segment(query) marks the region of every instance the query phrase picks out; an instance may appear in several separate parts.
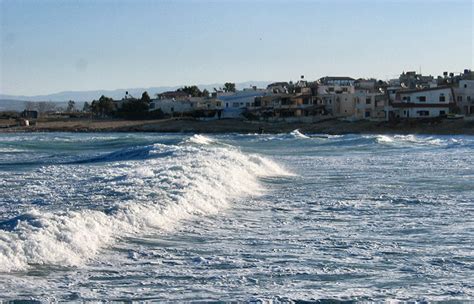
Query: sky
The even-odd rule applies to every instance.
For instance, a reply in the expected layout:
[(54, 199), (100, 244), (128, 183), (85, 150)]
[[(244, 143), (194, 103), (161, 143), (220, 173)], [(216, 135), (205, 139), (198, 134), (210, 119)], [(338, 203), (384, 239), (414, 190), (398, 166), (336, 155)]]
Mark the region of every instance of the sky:
[(172, 1), (130, 0), (44, 0), (40, 1), (0, 0), (0, 94), (33, 95), (72, 91), (220, 83), (226, 82), (298, 80), (301, 74), (310, 81), (325, 76), (375, 77), (381, 79), (396, 78), (402, 71), (415, 70), (426, 74), (439, 75), (444, 71), (461, 72), (466, 68), (473, 69), (473, 4), (471, 0), (445, 1), (385, 1), (381, 0), (351, 1), (284, 1), (280, 0), (226, 1), (176, 0)]

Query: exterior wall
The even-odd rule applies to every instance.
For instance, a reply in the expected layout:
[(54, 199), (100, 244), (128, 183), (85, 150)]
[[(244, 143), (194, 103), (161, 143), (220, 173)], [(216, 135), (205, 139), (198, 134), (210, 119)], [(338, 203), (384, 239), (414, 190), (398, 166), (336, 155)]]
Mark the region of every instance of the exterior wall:
[(461, 114), (468, 115), (466, 116), (474, 115), (474, 80), (460, 80), (458, 87), (454, 88), (455, 98), (456, 104), (460, 110)]
[(381, 120), (385, 119), (385, 106), (388, 102), (385, 94), (380, 93), (358, 92), (354, 95), (355, 104), (355, 108), (354, 119), (362, 119)]
[(418, 107), (414, 108), (407, 108), (399, 109), (400, 117), (403, 118), (430, 118), (437, 117), (448, 114), (449, 112), (449, 107), (441, 107), (437, 108), (427, 107), (425, 108)]
[(391, 103), (391, 106), (386, 107), (387, 114), (387, 119), (398, 117), (401, 118), (432, 118), (442, 116), (450, 113), (450, 109), (454, 102), (453, 92), (451, 88), (447, 87), (439, 87), (439, 88), (419, 90), (401, 91), (396, 92), (395, 100)]
[(236, 118), (240, 116), (246, 108), (253, 107), (255, 98), (263, 96), (268, 92), (265, 90), (246, 90), (244, 91), (230, 92), (217, 94), (217, 100), (221, 101), (223, 111), (221, 116), (224, 118)]
[[(451, 88), (440, 88), (433, 90), (423, 90), (406, 92), (400, 91), (402, 92), (397, 93), (395, 100), (398, 102), (402, 102), (418, 104), (437, 104), (442, 105), (454, 102), (452, 93)], [(444, 101), (442, 100), (441, 96), (444, 96)]]
[(355, 93), (355, 87), (351, 85), (340, 85), (334, 84), (336, 85), (318, 85), (317, 91), (318, 95), (333, 94), (350, 94)]
[(335, 105), (333, 113), (335, 116), (341, 116), (346, 117), (353, 116), (355, 111), (355, 104), (353, 94), (341, 94), (337, 96), (336, 95), (335, 104)]
[(150, 107), (150, 111), (161, 109), (165, 114), (183, 113), (190, 112), (197, 109), (196, 103), (188, 100), (183, 100), (163, 99), (156, 99), (151, 101)]

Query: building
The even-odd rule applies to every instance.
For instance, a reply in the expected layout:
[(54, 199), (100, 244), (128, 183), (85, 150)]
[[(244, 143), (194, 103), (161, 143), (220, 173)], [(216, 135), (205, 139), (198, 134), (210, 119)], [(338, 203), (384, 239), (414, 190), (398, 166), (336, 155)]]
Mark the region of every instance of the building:
[(355, 107), (354, 118), (358, 120), (366, 119), (371, 120), (385, 120), (386, 118), (385, 106), (388, 105), (388, 98), (387, 94), (379, 92), (372, 92), (368, 90), (358, 90), (354, 95)]
[(386, 119), (399, 118), (430, 118), (443, 116), (448, 114), (454, 106), (454, 97), (453, 88), (444, 86), (442, 87), (428, 88), (412, 90), (399, 90), (395, 96), (395, 100), (391, 101), (386, 110), (388, 114)]
[(240, 91), (232, 92), (217, 92), (213, 93), (213, 97), (215, 97), (222, 105), (222, 118), (236, 118), (240, 117), (245, 110), (249, 108), (253, 107), (254, 103), (256, 97), (260, 97), (264, 96), (268, 94), (267, 90), (260, 89), (254, 88), (245, 89)]
[(355, 79), (348, 77), (332, 77), (328, 76), (326, 77), (320, 78), (317, 82), (318, 87), (317, 91), (318, 95), (331, 94), (335, 94), (354, 93), (355, 85)]
[(328, 77), (330, 76), (321, 78), (317, 82), (317, 100), (316, 104), (325, 107), (327, 113), (337, 117), (348, 117), (353, 116), (355, 108), (353, 97), (355, 90), (355, 79), (348, 77)]
[(321, 115), (325, 114), (325, 110), (324, 106), (314, 104), (314, 99), (312, 95), (308, 94), (294, 94), (282, 93), (280, 94), (271, 94), (255, 98), (254, 107), (249, 109), (253, 116), (262, 119), (276, 121), (282, 120), (285, 121), (312, 122), (318, 120)]
[(414, 71), (410, 71), (408, 72), (403, 72), (399, 77), (399, 82), (401, 87), (408, 89), (416, 89), (429, 88), (437, 85), (437, 83), (434, 78), (433, 76), (425, 76), (420, 73), (421, 74), (418, 74)]
[(458, 84), (454, 89), (454, 93), (456, 101), (456, 104), (460, 113), (467, 116), (474, 115), (474, 80), (460, 80)]

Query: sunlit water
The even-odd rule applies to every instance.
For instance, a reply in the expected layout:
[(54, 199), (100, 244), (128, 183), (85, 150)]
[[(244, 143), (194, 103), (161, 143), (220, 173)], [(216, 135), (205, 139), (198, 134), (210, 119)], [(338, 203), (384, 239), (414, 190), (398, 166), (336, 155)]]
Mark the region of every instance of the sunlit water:
[(45, 134), (0, 134), (0, 299), (69, 300), (241, 300), (295, 301), (302, 300), (473, 300), (474, 294), (474, 137), (371, 135), (332, 136), (304, 134), (295, 131), (289, 134), (268, 135), (88, 134), (53, 133)]

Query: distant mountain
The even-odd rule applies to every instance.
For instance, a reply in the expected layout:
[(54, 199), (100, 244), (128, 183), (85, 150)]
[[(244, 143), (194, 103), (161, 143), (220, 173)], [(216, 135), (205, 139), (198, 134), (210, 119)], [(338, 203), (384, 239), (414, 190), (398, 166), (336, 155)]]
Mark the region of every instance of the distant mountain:
[[(75, 91), (67, 91), (45, 95), (29, 96), (21, 96), (0, 94), (0, 100), (4, 100), (8, 100), (8, 104), (15, 105), (12, 101), (42, 101), (63, 102), (71, 100), (78, 102), (91, 101), (98, 98), (103, 95), (117, 99), (122, 99), (127, 91), (134, 97), (140, 97), (143, 92), (147, 91), (152, 98), (156, 93), (161, 93), (166, 91), (175, 90), (183, 86), (150, 87), (146, 88), (133, 88), (110, 90)], [(271, 82), (267, 81), (247, 81), (249, 82), (236, 83), (237, 90), (252, 86), (265, 87)], [(223, 83), (217, 84), (197, 85), (201, 90), (206, 89), (212, 92), (214, 88), (218, 88), (223, 87)], [(4, 101), (0, 102), (0, 110), (3, 105)]]
[(25, 108), (26, 101), (21, 100), (1, 99), (0, 100), (0, 112), (5, 111), (17, 111), (19, 112), (24, 110)]
[[(26, 109), (26, 103), (30, 102), (31, 101), (22, 100), (0, 99), (0, 112), (7, 111), (13, 111), (20, 112)], [(66, 109), (68, 105), (68, 102), (60, 101), (58, 102), (54, 102), (56, 109)], [(84, 104), (84, 102), (75, 102), (75, 105), (76, 109), (82, 109)]]

